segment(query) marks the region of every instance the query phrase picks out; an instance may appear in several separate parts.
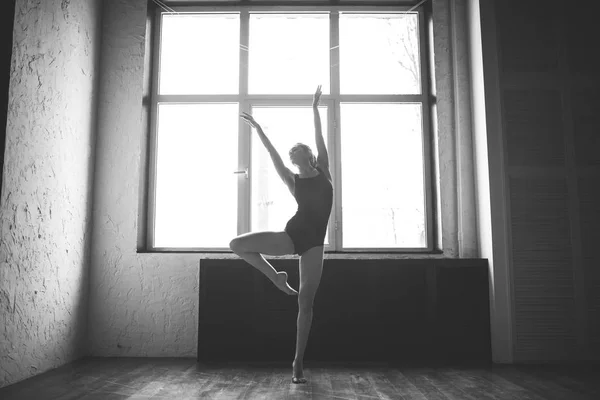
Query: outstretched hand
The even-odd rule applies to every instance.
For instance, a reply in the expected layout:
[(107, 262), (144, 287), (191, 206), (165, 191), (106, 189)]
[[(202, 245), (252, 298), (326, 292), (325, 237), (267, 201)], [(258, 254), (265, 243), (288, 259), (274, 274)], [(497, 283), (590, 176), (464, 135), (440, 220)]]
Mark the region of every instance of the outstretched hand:
[(313, 97), (313, 107), (317, 107), (319, 105), (320, 99), (322, 93), (321, 89), (321, 85), (318, 85), (318, 86), (315, 93)]
[(260, 125), (256, 121), (251, 114), (244, 112), (241, 113), (240, 116), (247, 124), (256, 129), (260, 128)]

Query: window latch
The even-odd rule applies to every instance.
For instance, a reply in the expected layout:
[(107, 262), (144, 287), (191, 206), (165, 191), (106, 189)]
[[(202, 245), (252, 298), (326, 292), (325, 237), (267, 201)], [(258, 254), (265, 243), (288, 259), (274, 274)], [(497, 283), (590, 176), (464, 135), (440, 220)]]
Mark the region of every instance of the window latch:
[(232, 172), (235, 174), (243, 174), (241, 173), (245, 174), (245, 178), (248, 179), (248, 168), (243, 169), (245, 170), (239, 170)]

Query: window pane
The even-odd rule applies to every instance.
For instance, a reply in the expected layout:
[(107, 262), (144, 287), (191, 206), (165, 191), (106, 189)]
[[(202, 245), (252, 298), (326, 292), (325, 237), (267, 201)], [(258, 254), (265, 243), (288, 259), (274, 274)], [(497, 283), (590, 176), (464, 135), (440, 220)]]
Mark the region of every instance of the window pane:
[(158, 113), (158, 130), (157, 147), (155, 241), (155, 247), (228, 247), (229, 242), (237, 233), (237, 175), (233, 174), (238, 165), (238, 104), (159, 104)]
[(250, 19), (249, 54), (249, 94), (304, 94), (313, 93), (317, 85), (321, 84), (323, 93), (329, 93), (329, 14), (251, 14)]
[(341, 139), (343, 226), (343, 246), (355, 248), (394, 248), (398, 247), (411, 248), (419, 248), (426, 247), (424, 182), (422, 141), (421, 104), (355, 104), (341, 103)]
[(239, 20), (239, 14), (180, 14), (178, 15), (163, 15), (162, 20), (161, 53), (160, 62), (159, 93), (164, 94), (237, 94), (239, 90), (239, 39), (240, 35)]
[(340, 86), (342, 94), (417, 94), (421, 93), (420, 82), (419, 39), (418, 30), (418, 13), (408, 14), (340, 14)]
[[(277, 173), (269, 155), (259, 138), (255, 134), (252, 138), (252, 160), (251, 223), (252, 231), (259, 231), (263, 230), (280, 231), (284, 230), (286, 223), (295, 213), (297, 209), (297, 203), (287, 187)], [(253, 107), (253, 115), (259, 123), (287, 166), (296, 173), (298, 172), (289, 159), (289, 151), (294, 144), (300, 142), (309, 145), (317, 157), (317, 153), (314, 135), (313, 112), (311, 107)], [(323, 136), (327, 139), (327, 107), (319, 107), (322, 124)]]

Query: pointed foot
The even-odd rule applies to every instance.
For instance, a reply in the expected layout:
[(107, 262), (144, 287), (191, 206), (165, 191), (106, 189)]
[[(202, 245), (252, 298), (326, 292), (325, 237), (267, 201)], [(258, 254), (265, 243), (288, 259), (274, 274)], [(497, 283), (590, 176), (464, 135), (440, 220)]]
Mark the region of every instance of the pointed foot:
[(283, 271), (281, 271), (277, 273), (277, 277), (275, 283), (274, 281), (275, 284), (280, 290), (289, 295), (298, 295), (298, 292), (291, 287), (287, 282), (288, 278), (288, 274)]

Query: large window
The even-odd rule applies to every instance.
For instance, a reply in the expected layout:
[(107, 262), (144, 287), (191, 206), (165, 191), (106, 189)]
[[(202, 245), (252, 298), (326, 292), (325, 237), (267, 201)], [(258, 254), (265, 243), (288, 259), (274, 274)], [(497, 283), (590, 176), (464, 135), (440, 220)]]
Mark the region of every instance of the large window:
[(326, 251), (429, 251), (433, 245), (429, 144), (430, 130), (423, 14), (418, 10), (410, 12), (397, 7), (370, 9), (355, 7), (347, 8), (313, 8), (278, 7), (276, 12), (264, 7), (214, 8), (184, 7), (157, 15), (153, 67), (150, 178), (148, 212), (148, 247), (157, 250), (226, 250), (231, 239), (241, 233), (262, 230), (281, 231), (296, 209), (296, 202), (278, 176), (260, 140), (238, 116), (243, 111), (252, 113), (292, 171), (287, 151), (297, 142), (307, 143), (316, 153), (311, 98), (318, 84), (323, 86), (320, 114), (334, 183), (334, 203), (326, 239)]

